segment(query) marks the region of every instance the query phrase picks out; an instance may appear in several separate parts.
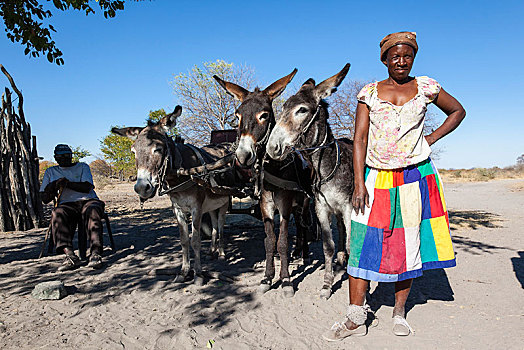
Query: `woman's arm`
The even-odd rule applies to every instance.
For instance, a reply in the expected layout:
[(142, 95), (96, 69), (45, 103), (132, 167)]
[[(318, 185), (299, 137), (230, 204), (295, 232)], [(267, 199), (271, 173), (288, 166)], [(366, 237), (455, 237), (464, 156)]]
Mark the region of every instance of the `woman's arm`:
[(352, 199), (353, 208), (357, 214), (361, 211), (363, 215), (365, 206), (369, 207), (369, 196), (365, 186), (364, 171), (368, 139), (369, 125), (369, 108), (365, 103), (359, 102), (357, 106), (356, 114), (353, 156), (353, 162), (355, 181), (355, 187)]
[(443, 124), (426, 137), (427, 142), (431, 145), (457, 128), (464, 118), (466, 114), (466, 112), (462, 105), (452, 96), (443, 89), (441, 89), (437, 97), (433, 102), (433, 103), (447, 115), (447, 117)]

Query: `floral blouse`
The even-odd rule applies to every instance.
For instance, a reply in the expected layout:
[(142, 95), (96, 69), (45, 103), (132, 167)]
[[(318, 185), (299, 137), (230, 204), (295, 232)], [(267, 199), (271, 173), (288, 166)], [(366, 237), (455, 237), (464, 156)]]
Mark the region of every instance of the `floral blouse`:
[(441, 88), (438, 82), (426, 76), (415, 77), (418, 90), (417, 95), (400, 107), (378, 97), (377, 86), (378, 82), (374, 82), (367, 85), (357, 94), (357, 100), (368, 105), (370, 110), (369, 115), (370, 121), (366, 159), (366, 164), (371, 167), (381, 169), (390, 169), (401, 168), (418, 163), (427, 159), (432, 151), (423, 134), (423, 128), (427, 107), (438, 95)]

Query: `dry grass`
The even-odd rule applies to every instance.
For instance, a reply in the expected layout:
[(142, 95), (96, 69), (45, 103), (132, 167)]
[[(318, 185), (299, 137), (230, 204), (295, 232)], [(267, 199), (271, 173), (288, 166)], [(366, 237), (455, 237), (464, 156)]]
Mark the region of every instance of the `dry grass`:
[(517, 165), (503, 168), (496, 167), (490, 168), (455, 169), (442, 169), (439, 171), (445, 182), (469, 182), (488, 181), (498, 179), (524, 179), (524, 165)]

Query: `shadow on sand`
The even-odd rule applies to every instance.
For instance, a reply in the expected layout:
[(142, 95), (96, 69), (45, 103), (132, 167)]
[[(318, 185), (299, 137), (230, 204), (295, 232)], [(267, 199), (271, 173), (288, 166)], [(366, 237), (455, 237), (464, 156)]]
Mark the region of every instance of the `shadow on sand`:
[[(16, 233), (16, 239), (0, 241), (0, 292), (6, 296), (19, 295), (29, 295), (37, 283), (53, 280), (62, 280), (73, 297), (69, 302), (76, 303), (81, 313), (93, 306), (102, 305), (134, 291), (149, 291), (160, 296), (165, 293), (178, 291), (188, 287), (191, 283), (174, 283), (175, 276), (155, 275), (154, 271), (158, 268), (168, 267), (180, 269), (182, 259), (178, 228), (170, 208), (156, 209), (120, 209), (109, 210), (115, 243), (117, 251), (112, 253), (108, 248), (104, 252), (104, 268), (100, 270), (93, 270), (85, 266), (73, 271), (57, 273), (56, 269), (62, 261), (62, 256), (50, 256), (37, 259), (44, 237), (45, 229)], [(253, 266), (265, 258), (264, 245), (263, 241), (265, 236), (262, 224), (258, 225), (235, 223), (234, 227), (225, 227), (225, 234), (229, 241), (226, 247), (227, 261), (220, 261), (209, 258), (206, 254), (209, 250), (210, 241), (202, 241), (202, 265), (204, 270), (222, 272), (240, 282), (244, 273), (253, 273)], [(247, 288), (241, 283), (228, 283), (214, 279), (198, 288), (197, 301), (180, 307), (193, 314), (193, 325), (204, 324), (220, 327), (231, 321), (231, 317), (239, 306), (255, 308), (253, 288)], [(104, 244), (108, 246), (108, 237), (104, 232)], [(210, 308), (216, 312), (209, 312)]]
[(519, 251), (518, 253), (519, 257), (515, 257), (511, 258), (511, 260), (515, 274), (517, 279), (520, 283), (522, 288), (524, 289), (524, 251)]

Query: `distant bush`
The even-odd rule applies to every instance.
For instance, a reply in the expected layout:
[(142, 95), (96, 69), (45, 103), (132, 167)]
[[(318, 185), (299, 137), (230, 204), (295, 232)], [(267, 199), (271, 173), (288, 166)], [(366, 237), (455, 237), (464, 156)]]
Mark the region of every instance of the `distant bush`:
[(455, 181), (487, 181), (497, 179), (524, 178), (524, 164), (519, 164), (515, 165), (502, 168), (497, 167), (489, 168), (456, 169), (444, 169), (440, 170), (441, 175), (447, 180), (452, 182)]
[(475, 178), (480, 181), (484, 181), (491, 180), (495, 178), (497, 174), (497, 172), (496, 168), (487, 169), (485, 168), (477, 168), (476, 171)]

